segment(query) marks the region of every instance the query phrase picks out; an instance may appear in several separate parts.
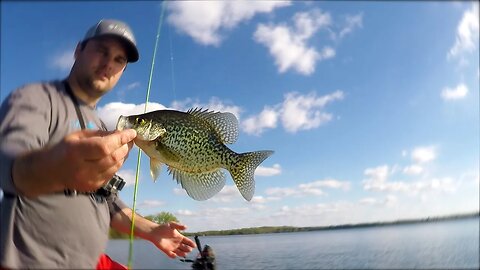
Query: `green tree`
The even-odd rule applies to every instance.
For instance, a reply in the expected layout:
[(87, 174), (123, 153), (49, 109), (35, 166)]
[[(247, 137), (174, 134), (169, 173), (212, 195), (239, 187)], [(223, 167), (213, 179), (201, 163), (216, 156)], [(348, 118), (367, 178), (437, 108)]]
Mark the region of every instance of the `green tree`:
[[(161, 224), (171, 222), (179, 222), (179, 221), (172, 213), (166, 212), (161, 212), (155, 215), (151, 215), (145, 216), (145, 218), (158, 224)], [(122, 233), (117, 231), (114, 229), (110, 228), (109, 235), (110, 239), (127, 239), (130, 237), (129, 234)]]
[(179, 222), (179, 220), (171, 213), (162, 211), (162, 212), (159, 213), (155, 215), (151, 215), (145, 216), (145, 218), (154, 222), (158, 224), (161, 224), (171, 222)]

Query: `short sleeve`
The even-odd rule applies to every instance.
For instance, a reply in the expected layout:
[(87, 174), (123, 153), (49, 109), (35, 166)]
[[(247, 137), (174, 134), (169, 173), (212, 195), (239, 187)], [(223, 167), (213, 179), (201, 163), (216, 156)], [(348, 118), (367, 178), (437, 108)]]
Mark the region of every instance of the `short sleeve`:
[(11, 174), (12, 167), (14, 159), (19, 155), (35, 149), (38, 149), (46, 145), (49, 139), (49, 127), (51, 119), (51, 103), (49, 95), (45, 88), (45, 84), (31, 84), (18, 89), (13, 92), (5, 99), (0, 108), (0, 162), (1, 166), (0, 175), (0, 188), (6, 193), (16, 193)]

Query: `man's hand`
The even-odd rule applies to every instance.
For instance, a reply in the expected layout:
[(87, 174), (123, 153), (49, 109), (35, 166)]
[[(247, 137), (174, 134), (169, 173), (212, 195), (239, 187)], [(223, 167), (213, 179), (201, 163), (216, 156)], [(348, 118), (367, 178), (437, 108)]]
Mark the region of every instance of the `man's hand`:
[[(151, 242), (164, 253), (171, 258), (180, 257), (184, 257), (196, 247), (195, 243), (190, 239), (186, 237), (179, 232), (185, 230), (186, 226), (175, 222), (171, 222), (164, 224), (158, 224), (143, 217), (135, 213), (135, 227), (134, 232), (135, 236), (142, 238)], [(120, 232), (129, 234), (130, 232), (133, 215), (133, 210), (127, 207), (122, 209), (121, 211), (117, 211), (112, 217), (111, 222), (111, 227)]]
[(82, 192), (94, 191), (103, 186), (121, 167), (133, 145), (133, 140), (136, 136), (136, 132), (130, 129), (128, 130), (111, 132), (103, 131), (82, 130), (69, 134), (59, 143), (47, 148), (28, 153), (16, 159), (13, 166), (12, 174), (14, 183), (20, 193), (27, 196), (37, 196), (42, 194), (70, 189)]
[(149, 240), (154, 244), (168, 256), (171, 258), (184, 257), (196, 247), (195, 243), (190, 239), (182, 235), (178, 230), (185, 230), (187, 226), (174, 222), (170, 222), (166, 224), (159, 224), (153, 228), (150, 234)]
[(65, 137), (63, 141), (59, 144), (53, 152), (57, 159), (63, 167), (61, 173), (66, 188), (79, 191), (94, 191), (103, 186), (106, 182), (110, 180), (123, 164), (129, 152), (133, 145), (133, 140), (137, 133), (133, 130), (127, 130), (120, 132), (92, 131), (84, 130), (84, 131), (73, 133)]

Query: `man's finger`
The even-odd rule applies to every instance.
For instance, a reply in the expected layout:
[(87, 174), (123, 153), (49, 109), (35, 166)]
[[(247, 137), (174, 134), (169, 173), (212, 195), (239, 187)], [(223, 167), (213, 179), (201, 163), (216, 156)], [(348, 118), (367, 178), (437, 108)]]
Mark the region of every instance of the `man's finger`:
[(97, 133), (99, 136), (87, 138), (81, 142), (81, 150), (87, 160), (94, 160), (103, 158), (111, 154), (118, 149), (132, 141), (136, 136), (135, 130), (129, 129), (128, 130), (118, 131), (107, 133)]
[(187, 227), (185, 225), (174, 222), (170, 222), (169, 224), (170, 228), (178, 230), (182, 230), (182, 231), (187, 229)]
[(107, 147), (107, 149), (111, 149), (110, 153), (114, 151), (124, 145), (127, 144), (133, 140), (136, 136), (136, 131), (132, 129), (127, 129), (125, 130), (119, 131), (115, 131), (115, 132), (109, 135), (103, 137), (103, 141), (104, 140)]
[(192, 248), (196, 248), (196, 245), (194, 241), (189, 238), (185, 237), (184, 238), (182, 242), (184, 242), (182, 243)]

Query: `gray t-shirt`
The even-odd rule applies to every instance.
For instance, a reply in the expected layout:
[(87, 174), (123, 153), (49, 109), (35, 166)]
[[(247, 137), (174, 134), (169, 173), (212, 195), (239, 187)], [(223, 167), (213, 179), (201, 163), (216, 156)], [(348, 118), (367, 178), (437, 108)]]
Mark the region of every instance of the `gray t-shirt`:
[[(5, 100), (0, 108), (0, 187), (3, 191), (4, 195), (0, 203), (0, 266), (8, 268), (41, 268), (45, 269), (60, 268), (95, 268), (100, 254), (104, 251), (107, 243), (111, 214), (127, 206), (115, 196), (110, 196), (107, 201), (96, 200), (94, 196), (86, 194), (68, 196), (63, 193), (43, 195), (32, 199), (21, 196), (17, 193), (11, 177), (12, 164), (15, 157), (23, 153), (59, 142), (65, 135), (80, 129), (79, 121), (72, 101), (66, 92), (62, 81), (55, 81), (28, 85), (13, 91)], [(80, 101), (80, 108), (88, 129), (101, 129), (101, 122), (93, 109)]]

